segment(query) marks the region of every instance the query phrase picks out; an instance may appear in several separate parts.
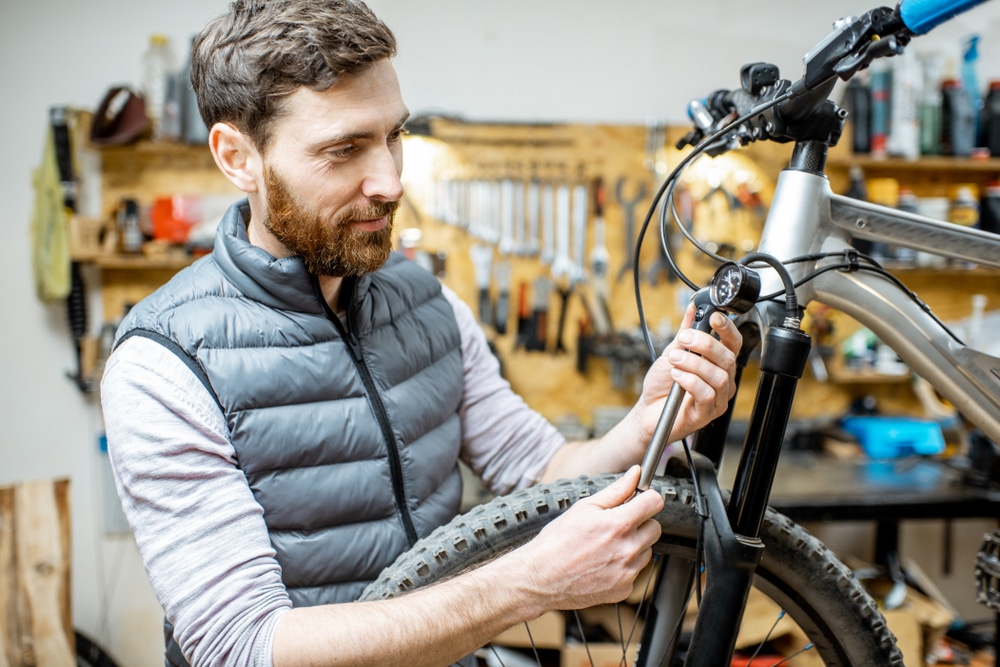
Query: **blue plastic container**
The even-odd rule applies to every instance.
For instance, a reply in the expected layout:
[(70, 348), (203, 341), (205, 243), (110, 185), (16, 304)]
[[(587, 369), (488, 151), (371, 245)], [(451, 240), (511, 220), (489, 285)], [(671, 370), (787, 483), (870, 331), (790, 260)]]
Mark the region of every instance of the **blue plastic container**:
[(941, 425), (933, 421), (902, 417), (862, 416), (845, 417), (841, 422), (842, 428), (856, 437), (867, 455), (873, 459), (896, 458), (913, 455), (934, 456), (944, 452), (946, 446)]

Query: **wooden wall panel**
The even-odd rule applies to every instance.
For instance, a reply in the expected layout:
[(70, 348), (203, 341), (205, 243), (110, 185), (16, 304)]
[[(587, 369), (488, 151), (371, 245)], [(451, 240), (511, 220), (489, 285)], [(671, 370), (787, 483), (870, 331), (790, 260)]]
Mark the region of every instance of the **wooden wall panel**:
[[(610, 259), (610, 313), (616, 330), (635, 331), (638, 319), (631, 275), (616, 279), (626, 257), (624, 208), (615, 196), (615, 184), (622, 178), (627, 198), (645, 186), (646, 194), (635, 208), (636, 230), (651, 204), (653, 185), (678, 163), (682, 154), (672, 147), (687, 128), (669, 127), (653, 156), (644, 125), (473, 123), (432, 119), (432, 138), (412, 137), (406, 141), (403, 179), (407, 194), (396, 220), (397, 243), (405, 233), (419, 232), (421, 250), (447, 256), (442, 280), (476, 311), (477, 291), (470, 249), (476, 240), (465, 228), (445, 223), (440, 214), (438, 186), (444, 180), (468, 178), (538, 178), (570, 182), (603, 179), (606, 193), (606, 244)], [(570, 299), (566, 318), (565, 353), (524, 351), (515, 347), (517, 294), (520, 281), (529, 284), (551, 270), (536, 257), (510, 255), (512, 316), (505, 336), (484, 325), (513, 387), (533, 407), (554, 422), (568, 416), (590, 425), (595, 409), (629, 407), (637, 397), (642, 368), (622, 379), (604, 358), (589, 357), (584, 372), (578, 371), (578, 333), (587, 313), (579, 294), (588, 292), (588, 283), (579, 284)], [(764, 211), (770, 203), (775, 181), (791, 150), (788, 144), (756, 144), (714, 160), (702, 160), (688, 171), (685, 182), (693, 201), (693, 232), (699, 239), (732, 245), (737, 256), (749, 250), (759, 237), (763, 211), (728, 206), (724, 197), (709, 196), (712, 187), (721, 185), (731, 192), (746, 184), (759, 196)], [(169, 193), (232, 193), (233, 189), (216, 168), (206, 147), (146, 144), (103, 150), (104, 205), (109, 214), (120, 199), (129, 196), (144, 204)], [(906, 382), (872, 383), (817, 382), (807, 370), (792, 416), (808, 418), (841, 414), (858, 397), (875, 392), (886, 411), (920, 413), (920, 407)], [(120, 317), (123, 306), (152, 291), (180, 266), (174, 258), (126, 260), (102, 257), (105, 319), (112, 321)], [(960, 272), (906, 271), (902, 279), (915, 284), (921, 297), (947, 319), (967, 316), (972, 303), (961, 295), (984, 289), (990, 299), (988, 309), (1000, 308), (997, 273), (964, 275)], [(661, 276), (656, 287), (644, 279), (640, 285), (648, 324), (655, 332), (677, 328), (688, 291), (678, 282), (668, 283)], [(685, 243), (677, 252), (681, 269), (702, 285), (715, 267)], [(912, 169), (900, 174), (920, 194), (935, 192), (932, 185), (945, 177), (941, 169)], [(842, 145), (830, 153), (830, 179), (835, 191), (845, 191), (847, 167), (853, 159)], [(755, 369), (750, 368), (737, 405), (737, 417), (747, 417), (752, 406)], [(656, 228), (649, 231), (639, 260), (645, 273), (658, 257)], [(550, 300), (548, 339), (554, 345), (559, 298), (554, 293)], [(836, 314), (837, 344), (858, 326), (848, 318)], [(594, 242), (594, 216), (588, 218), (586, 250), (588, 258)], [(867, 162), (865, 166), (878, 176), (883, 164)], [(659, 165), (656, 180), (650, 168)]]
[(0, 488), (0, 665), (24, 667), (70, 667), (76, 664), (74, 656), (74, 636), (71, 615), (71, 578), (69, 480), (27, 482)]

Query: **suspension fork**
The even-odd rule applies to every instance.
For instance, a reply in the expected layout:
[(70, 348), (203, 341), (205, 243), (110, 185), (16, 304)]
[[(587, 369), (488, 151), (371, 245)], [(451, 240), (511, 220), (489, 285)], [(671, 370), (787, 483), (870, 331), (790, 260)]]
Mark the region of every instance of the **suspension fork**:
[[(673, 664), (677, 655), (681, 626), (693, 585), (696, 565), (692, 560), (662, 556), (655, 565), (656, 571), (655, 583), (645, 622), (641, 644), (643, 648), (634, 667), (659, 667)], [(707, 458), (717, 470), (725, 449), (727, 437), (744, 371), (752, 354), (759, 346), (760, 339), (758, 327), (750, 322), (739, 327), (744, 340), (736, 362), (735, 383), (737, 392), (729, 402), (725, 413), (692, 435), (691, 449), (694, 455)]]
[[(726, 414), (698, 434), (693, 461), (701, 497), (697, 499), (700, 512), (706, 515), (704, 539), (706, 585), (684, 667), (714, 667), (730, 663), (754, 573), (762, 555), (763, 545), (759, 537), (797, 384), (804, 370), (811, 345), (809, 337), (801, 330), (784, 326), (768, 326), (764, 336), (760, 366), (760, 380), (730, 502), (727, 508), (717, 481), (717, 472), (735, 400), (731, 400)], [(672, 630), (678, 630), (695, 574), (695, 562), (675, 558), (666, 560), (654, 594), (654, 606), (643, 635), (644, 659), (636, 663), (638, 667), (664, 667), (672, 665), (677, 649), (676, 635)], [(738, 360), (737, 380), (741, 379), (749, 353), (759, 339), (754, 329), (744, 327), (744, 347)], [(654, 627), (659, 629), (661, 637), (657, 639)]]
[(760, 380), (728, 510), (723, 514), (723, 503), (714, 473), (703, 464), (695, 465), (709, 506), (711, 520), (707, 522), (705, 543), (706, 565), (706, 588), (695, 627), (685, 667), (711, 667), (730, 663), (756, 566), (760, 561), (764, 546), (759, 537), (797, 384), (803, 373), (811, 346), (810, 337), (798, 328), (775, 326), (766, 331), (762, 348)]

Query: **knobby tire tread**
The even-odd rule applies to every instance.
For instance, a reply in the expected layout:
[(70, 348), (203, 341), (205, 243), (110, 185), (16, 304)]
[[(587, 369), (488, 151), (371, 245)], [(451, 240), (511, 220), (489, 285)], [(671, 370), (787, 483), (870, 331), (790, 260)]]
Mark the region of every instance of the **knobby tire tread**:
[[(903, 660), (892, 634), (873, 600), (846, 566), (823, 544), (802, 527), (774, 511), (769, 509), (760, 535), (766, 546), (755, 584), (766, 592), (777, 590), (792, 607), (799, 606), (797, 621), (802, 625), (803, 613), (832, 642), (820, 648), (829, 665), (848, 667), (903, 667)], [(360, 600), (388, 599), (455, 575), (493, 559), (527, 541), (579, 499), (595, 494), (618, 476), (599, 475), (534, 486), (480, 505), (431, 533), (384, 570), (365, 590)], [(672, 543), (691, 542), (698, 531), (691, 482), (663, 476), (654, 480), (652, 486), (664, 499), (664, 508), (657, 517), (663, 529), (660, 545), (667, 550)]]

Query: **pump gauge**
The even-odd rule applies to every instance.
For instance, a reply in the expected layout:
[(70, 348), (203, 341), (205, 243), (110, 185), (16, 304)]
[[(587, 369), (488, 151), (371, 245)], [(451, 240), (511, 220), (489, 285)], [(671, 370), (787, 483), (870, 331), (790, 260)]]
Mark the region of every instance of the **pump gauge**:
[(712, 279), (710, 287), (710, 296), (713, 303), (719, 308), (734, 313), (744, 313), (749, 311), (755, 304), (760, 292), (760, 279), (757, 273), (743, 265), (735, 262), (726, 262), (717, 270)]

